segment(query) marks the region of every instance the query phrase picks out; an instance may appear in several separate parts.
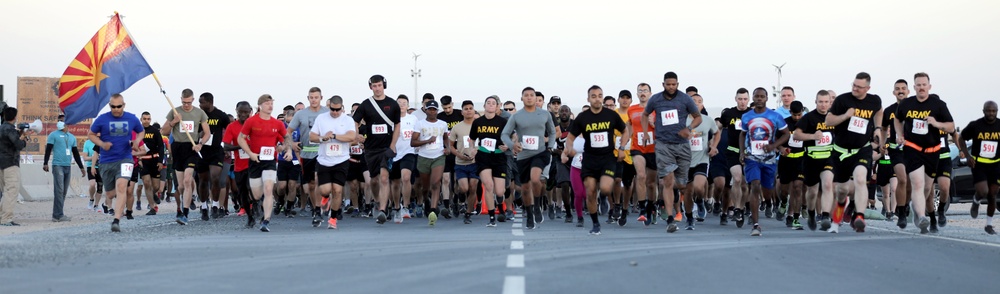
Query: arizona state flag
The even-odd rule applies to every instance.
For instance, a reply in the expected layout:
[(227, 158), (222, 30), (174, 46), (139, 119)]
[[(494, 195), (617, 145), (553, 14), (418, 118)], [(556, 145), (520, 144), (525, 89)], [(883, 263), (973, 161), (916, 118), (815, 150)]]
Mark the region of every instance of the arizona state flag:
[(98, 31), (72, 61), (59, 80), (59, 105), (66, 116), (66, 124), (74, 124), (83, 120), (96, 117), (101, 109), (108, 103), (112, 94), (121, 93), (138, 81), (154, 72), (141, 54), (116, 12), (109, 22)]

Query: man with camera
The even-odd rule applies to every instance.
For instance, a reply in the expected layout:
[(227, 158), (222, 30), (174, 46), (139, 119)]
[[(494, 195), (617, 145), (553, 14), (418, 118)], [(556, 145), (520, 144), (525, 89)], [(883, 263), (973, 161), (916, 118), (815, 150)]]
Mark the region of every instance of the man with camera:
[(0, 126), (0, 183), (3, 193), (0, 199), (0, 226), (19, 226), (19, 224), (13, 221), (14, 211), (20, 187), (20, 172), (19, 167), (20, 155), (20, 151), (26, 147), (27, 136), (33, 134), (35, 131), (26, 130), (26, 125), (15, 126), (14, 121), (18, 113), (17, 109), (12, 107), (8, 108), (4, 103), (0, 109), (2, 108), (3, 122)]

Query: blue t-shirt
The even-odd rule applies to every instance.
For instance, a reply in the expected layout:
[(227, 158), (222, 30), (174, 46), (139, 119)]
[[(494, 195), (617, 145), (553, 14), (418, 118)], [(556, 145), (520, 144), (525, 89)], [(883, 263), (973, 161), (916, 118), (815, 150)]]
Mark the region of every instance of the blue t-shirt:
[[(292, 142), (300, 142), (300, 134), (298, 129), (295, 129), (292, 133)], [(279, 152), (279, 153), (277, 158), (281, 161), (285, 161), (284, 158), (285, 151)], [(292, 161), (295, 161), (299, 159), (297, 154), (294, 152), (292, 152)], [(284, 124), (287, 130), (289, 124), (288, 123), (284, 123)], [(279, 145), (283, 145), (283, 142), (279, 142)]]
[(769, 152), (764, 150), (764, 145), (775, 142), (778, 138), (779, 132), (787, 128), (783, 117), (778, 113), (767, 108), (763, 113), (757, 113), (753, 110), (749, 111), (742, 116), (741, 130), (746, 132), (745, 145), (746, 159), (766, 164), (773, 164), (777, 163), (778, 157), (778, 149)]
[(784, 118), (787, 118), (791, 116), (790, 110), (786, 109), (782, 106), (780, 106), (774, 109), (775, 113), (776, 112)]
[[(681, 130), (687, 127), (687, 118), (692, 113), (700, 113), (699, 109), (690, 96), (682, 92), (676, 92), (676, 96), (672, 99), (665, 99), (663, 91), (652, 96), (648, 101), (645, 109), (645, 113), (656, 113), (656, 119), (654, 128), (656, 141), (671, 144), (689, 144), (689, 140), (684, 138), (679, 135)], [(712, 123), (703, 121), (702, 123)]]
[(125, 111), (121, 117), (114, 117), (109, 111), (97, 117), (93, 122), (91, 126), (91, 132), (96, 133), (103, 142), (112, 142), (112, 147), (108, 150), (101, 150), (100, 164), (113, 163), (125, 160), (132, 160), (131, 147), (132, 132), (141, 133), (145, 131), (138, 118), (133, 114)]
[(47, 138), (47, 145), (52, 145), (52, 166), (71, 166), (72, 162), (72, 148), (76, 146), (76, 138), (72, 134), (62, 131), (53, 131)]
[[(95, 153), (93, 149), (96, 145), (89, 139), (85, 141), (83, 153), (85, 153), (87, 157), (93, 157)], [(91, 160), (85, 160), (84, 163), (85, 167), (92, 167)]]

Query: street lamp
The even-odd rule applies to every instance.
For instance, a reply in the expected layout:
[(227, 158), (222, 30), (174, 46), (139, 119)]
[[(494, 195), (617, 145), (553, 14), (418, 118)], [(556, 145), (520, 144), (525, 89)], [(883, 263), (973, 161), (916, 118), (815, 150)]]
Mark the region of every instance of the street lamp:
[(417, 95), (418, 91), (418, 80), (421, 76), (421, 70), (417, 68), (417, 59), (423, 54), (419, 54), (413, 53), (414, 64), (414, 68), (411, 71), (411, 75), (414, 79), (414, 95), (412, 99), (418, 99), (419, 96)]

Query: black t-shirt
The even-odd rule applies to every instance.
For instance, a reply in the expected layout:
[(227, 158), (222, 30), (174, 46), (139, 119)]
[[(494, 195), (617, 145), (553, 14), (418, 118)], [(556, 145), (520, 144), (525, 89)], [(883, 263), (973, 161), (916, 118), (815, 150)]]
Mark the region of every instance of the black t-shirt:
[(896, 112), (896, 118), (903, 124), (903, 135), (905, 140), (913, 143), (923, 148), (933, 147), (942, 143), (940, 130), (926, 122), (928, 117), (933, 117), (940, 122), (954, 122), (945, 102), (936, 97), (928, 97), (925, 101), (921, 102), (914, 96), (905, 99), (900, 103)]
[(577, 116), (570, 128), (570, 133), (580, 139), (581, 134), (585, 142), (584, 153), (589, 156), (609, 156), (614, 154), (615, 146), (615, 141), (614, 131), (625, 132), (625, 125), (620, 116), (615, 111), (602, 108), (600, 112), (595, 114), (593, 111), (584, 111)]
[(380, 151), (388, 148), (391, 144), (395, 125), (400, 122), (400, 111), (398, 103), (393, 99), (388, 96), (381, 100), (375, 100), (378, 106), (390, 121), (385, 121), (371, 102), (371, 99), (364, 99), (353, 116), (354, 121), (360, 123), (363, 119), (370, 128), (363, 133), (366, 137), (365, 146), (367, 150)]
[(494, 150), (499, 150), (500, 146), (504, 145), (501, 139), (501, 133), (508, 120), (496, 115), (492, 119), (488, 119), (485, 115), (478, 118), (473, 121), (469, 137), (471, 141), (480, 140), (480, 145), (486, 144), (485, 140), (494, 140), (489, 144), (495, 144)]
[[(830, 127), (825, 124), (826, 115), (819, 113), (817, 109), (807, 113), (800, 119), (796, 125), (796, 132), (800, 132), (804, 134), (814, 134), (818, 131), (822, 131), (831, 135), (830, 142), (826, 143), (832, 143), (834, 127)], [(807, 148), (817, 146), (818, 141), (812, 140), (803, 141), (803, 148)]]
[(853, 149), (860, 148), (869, 143), (873, 135), (875, 126), (874, 118), (875, 114), (882, 110), (881, 100), (879, 96), (872, 94), (868, 94), (865, 98), (860, 100), (856, 98), (850, 93), (845, 93), (836, 97), (829, 112), (834, 115), (843, 115), (848, 109), (852, 108), (856, 109), (854, 115), (835, 127), (835, 132), (834, 143), (842, 148)]
[(562, 133), (556, 135), (558, 136), (556, 145), (556, 149), (560, 150), (560, 151), (565, 149), (565, 145), (570, 126), (573, 124), (573, 120), (571, 118), (566, 126), (562, 126), (561, 120), (556, 120), (557, 124)]
[(800, 152), (804, 150), (804, 142), (794, 140), (794, 134), (799, 131), (797, 125), (798, 121), (795, 120), (790, 116), (784, 119), (790, 135), (789, 139), (782, 146), (790, 149), (790, 153), (795, 153)]
[(742, 148), (739, 146), (739, 139), (741, 132), (740, 128), (742, 116), (752, 109), (748, 108), (742, 111), (735, 107), (724, 109), (719, 119), (723, 129), (727, 129), (727, 147)]
[(363, 151), (365, 149), (364, 146), (367, 145), (367, 137), (368, 137), (367, 133), (371, 131), (367, 124), (361, 124), (358, 129), (358, 133), (365, 139), (363, 145), (352, 146), (352, 149), (360, 148), (361, 152), (353, 152), (354, 150), (350, 150), (353, 151), (349, 153), (352, 158), (360, 160), (364, 156)]
[[(1000, 141), (1000, 122), (988, 123), (984, 117), (971, 122), (961, 131), (960, 135), (962, 140), (972, 140), (972, 145), (967, 147), (972, 156), (979, 157), (986, 159), (997, 159), (997, 148)], [(989, 146), (993, 150), (984, 150), (983, 146)], [(982, 156), (985, 155), (991, 155), (987, 153), (993, 153), (992, 156)]]
[(888, 130), (889, 135), (886, 141), (886, 146), (888, 149), (888, 144), (895, 144), (896, 140), (896, 136), (895, 127), (893, 121), (896, 117), (896, 111), (898, 108), (898, 102), (887, 107), (883, 112), (883, 117), (881, 125), (884, 130)]
[(228, 115), (224, 112), (217, 108), (210, 112), (205, 111), (208, 118), (208, 123), (211, 134), (210, 136), (211, 144), (205, 144), (203, 149), (221, 151), (221, 143), (226, 129), (230, 122)]
[(449, 115), (442, 111), (438, 113), (437, 118), (439, 120), (444, 121), (447, 125), (449, 131), (458, 123), (464, 120), (464, 116), (462, 115), (461, 110), (453, 109), (452, 113)]
[(143, 141), (145, 145), (149, 150), (146, 155), (152, 155), (161, 154), (162, 149), (164, 144), (163, 142), (163, 138), (160, 132), (160, 129), (152, 125), (144, 128), (144, 136)]

